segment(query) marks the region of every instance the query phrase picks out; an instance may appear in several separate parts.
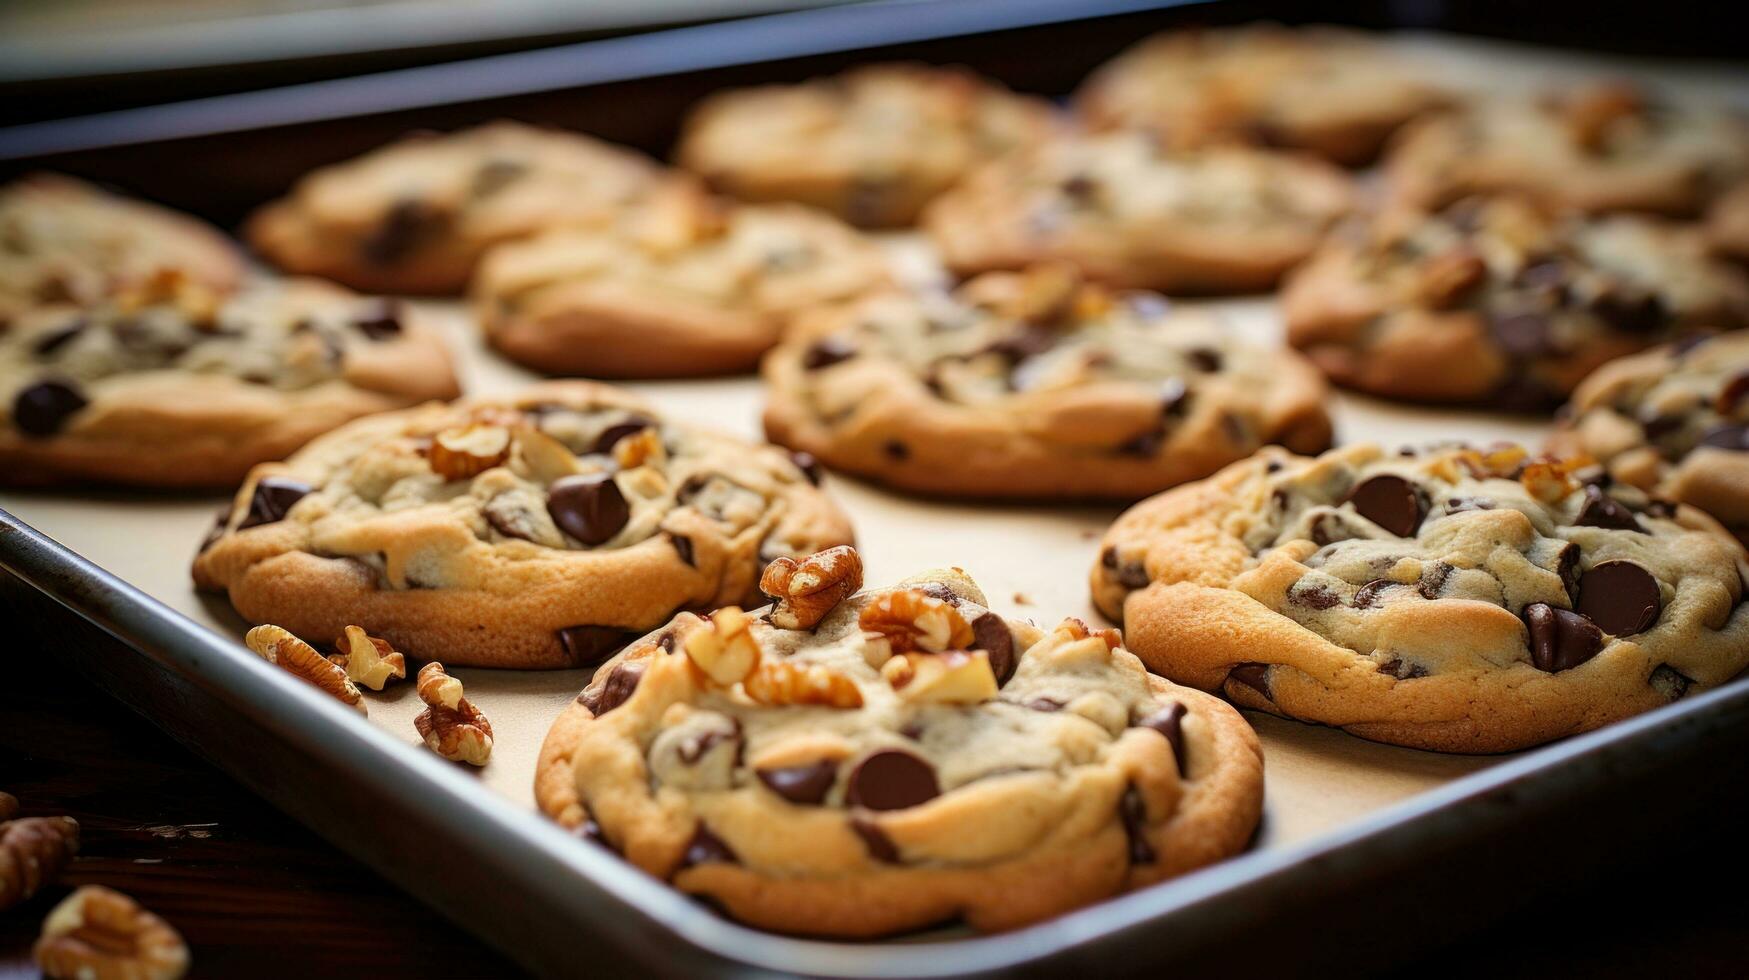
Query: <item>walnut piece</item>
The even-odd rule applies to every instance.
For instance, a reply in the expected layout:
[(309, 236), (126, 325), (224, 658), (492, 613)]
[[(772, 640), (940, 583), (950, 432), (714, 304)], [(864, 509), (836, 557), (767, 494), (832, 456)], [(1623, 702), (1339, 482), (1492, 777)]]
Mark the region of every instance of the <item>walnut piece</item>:
[(369, 712), (361, 694), (344, 669), (325, 658), (313, 647), (279, 626), (266, 624), (251, 628), (244, 640), (248, 648), (266, 660), (365, 714)]
[(986, 650), (954, 650), (941, 653), (908, 653), (896, 656), (883, 665), (882, 673), (904, 700), (915, 703), (962, 704), (980, 703), (996, 696), (998, 687)]
[(631, 470), (647, 464), (659, 464), (667, 460), (666, 448), (656, 427), (651, 425), (621, 439), (613, 446), (613, 454), (616, 462), (622, 470)]
[(1092, 629), (1084, 621), (1074, 617), (1066, 617), (1053, 631), (1063, 633), (1069, 638), (1077, 641), (1091, 637), (1095, 637), (1103, 641), (1108, 651), (1118, 649), (1122, 644), (1122, 637), (1120, 631), (1114, 628)]
[(916, 590), (901, 589), (878, 594), (861, 610), (860, 623), (862, 629), (880, 634), (889, 642), (893, 653), (899, 654), (918, 649), (934, 652), (969, 648), (974, 641), (973, 630), (953, 605)]
[(180, 934), (160, 917), (142, 908), (132, 898), (107, 888), (89, 885), (80, 887), (53, 909), (45, 919), (42, 934), (33, 951), (38, 965), (47, 977), (86, 980), (174, 980), (184, 975), (190, 966), (189, 949)]
[(415, 720), (415, 726), (427, 747), (445, 759), (483, 766), (489, 759), (493, 744), (493, 735), (490, 723), (479, 709), (465, 698), (461, 682), (448, 674), (441, 663), (433, 661), (422, 667), (417, 676), (418, 695), (428, 706)]
[(0, 823), (0, 911), (31, 898), (45, 882), (54, 878), (77, 852), (79, 844), (79, 825), (72, 817), (59, 816), (18, 819)]
[(861, 588), (863, 572), (862, 560), (853, 547), (839, 546), (812, 555), (799, 562), (787, 557), (779, 557), (767, 566), (760, 581), (760, 590), (776, 602), (770, 617), (771, 623), (778, 628), (790, 630), (811, 630), (836, 606)]
[(343, 635), (335, 641), (336, 653), (328, 657), (329, 661), (343, 669), (350, 680), (380, 692), (390, 679), (400, 680), (406, 677), (405, 655), (395, 651), (386, 640), (369, 636), (363, 628), (356, 626), (347, 626)]
[(691, 664), (705, 678), (719, 687), (730, 687), (748, 677), (759, 665), (762, 651), (750, 630), (753, 619), (737, 607), (729, 606), (712, 613), (706, 624), (687, 633), (682, 647)]
[(836, 673), (821, 665), (800, 664), (785, 660), (769, 659), (760, 664), (743, 682), (743, 689), (749, 698), (757, 703), (770, 706), (817, 705), (840, 709), (854, 709), (862, 706), (863, 698), (855, 683), (847, 677)]
[(428, 461), (433, 472), (447, 481), (469, 478), (501, 464), (509, 457), (511, 448), (511, 431), (503, 426), (475, 423), (438, 432), (433, 439)]

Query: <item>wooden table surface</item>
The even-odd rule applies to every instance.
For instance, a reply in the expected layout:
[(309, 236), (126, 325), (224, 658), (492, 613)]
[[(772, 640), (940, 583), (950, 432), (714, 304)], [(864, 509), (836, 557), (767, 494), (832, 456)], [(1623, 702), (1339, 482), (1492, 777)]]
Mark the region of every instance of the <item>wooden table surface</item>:
[[(174, 924), (191, 943), (195, 978), (437, 978), (519, 976), (513, 964), (278, 812), (103, 693), (57, 658), (56, 650), (70, 643), (93, 642), (91, 629), (8, 580), (0, 581), (0, 621), (8, 638), (0, 650), (0, 788), (20, 797), (25, 815), (71, 814), (83, 825), (83, 847), (70, 870), (33, 900), (0, 914), (0, 980), (37, 976), (28, 953), (45, 912), (74, 885), (98, 882), (127, 892)], [(1694, 822), (1666, 829), (1667, 846), (1652, 852), (1598, 854), (1596, 876), (1571, 883), (1535, 903), (1533, 916), (1518, 910), (1459, 943), (1428, 950), (1398, 971), (1416, 977), (1749, 976), (1749, 839), (1741, 831), (1749, 812), (1749, 761), (1740, 759), (1695, 793), (1709, 804)], [(1399, 922), (1392, 909), (1382, 909), (1360, 934)], [(1515, 892), (1517, 883), (1501, 881), (1503, 895)]]

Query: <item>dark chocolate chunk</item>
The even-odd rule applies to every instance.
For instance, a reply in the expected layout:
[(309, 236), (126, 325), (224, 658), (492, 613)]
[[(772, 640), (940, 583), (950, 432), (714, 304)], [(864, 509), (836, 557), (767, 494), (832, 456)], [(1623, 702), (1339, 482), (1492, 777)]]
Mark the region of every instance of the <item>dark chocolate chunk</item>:
[(1420, 665), (1412, 662), (1406, 662), (1399, 658), (1394, 658), (1378, 665), (1379, 672), (1393, 677), (1399, 680), (1415, 679), (1428, 676), (1428, 671)]
[(405, 198), (390, 207), (375, 230), (361, 242), (360, 251), (365, 259), (376, 266), (391, 265), (406, 257), (447, 223), (446, 215), (430, 208), (418, 198)]
[(1585, 501), (1574, 521), (1575, 525), (1610, 529), (1627, 530), (1645, 533), (1632, 512), (1594, 485), (1587, 485), (1584, 489)]
[(1097, 190), (1097, 186), (1093, 178), (1083, 173), (1075, 173), (1060, 181), (1059, 189), (1063, 196), (1080, 204), (1085, 204), (1092, 201)]
[(1657, 580), (1642, 566), (1626, 560), (1612, 560), (1599, 563), (1583, 573), (1579, 579), (1576, 609), (1608, 634), (1619, 636), (1633, 635), (1647, 629), (1657, 621), (1663, 605)]
[(901, 863), (901, 857), (896, 846), (880, 827), (871, 821), (853, 816), (849, 822), (850, 827), (863, 841), (871, 857), (883, 863), (892, 864)]
[(1161, 733), (1172, 747), (1179, 774), (1183, 776), (1187, 772), (1182, 727), (1182, 721), (1188, 711), (1182, 703), (1173, 703), (1149, 715), (1137, 723), (1138, 727), (1150, 728)]
[(1491, 334), (1496, 342), (1508, 355), (1520, 357), (1533, 357), (1554, 352), (1550, 334), (1550, 321), (1543, 314), (1531, 312), (1496, 315), (1489, 322)]
[(55, 380), (46, 380), (22, 389), (15, 397), (12, 410), (12, 424), (27, 437), (51, 437), (62, 428), (68, 419), (87, 405), (88, 401), (72, 383)]
[(611, 453), (616, 445), (625, 438), (638, 433), (657, 424), (654, 420), (641, 416), (633, 416), (626, 420), (609, 426), (602, 430), (589, 450), (590, 454), (600, 454)]
[(810, 453), (799, 451), (792, 451), (790, 455), (792, 462), (798, 467), (809, 482), (816, 486), (821, 484), (823, 477), (823, 470), (818, 460)]
[(1497, 502), (1491, 498), (1480, 496), (1470, 496), (1466, 497), (1454, 497), (1447, 500), (1445, 506), (1447, 514), (1492, 510), (1497, 506)]
[(1650, 410), (1645, 410), (1637, 418), (1647, 441), (1655, 442), (1683, 428), (1684, 418), (1680, 415), (1662, 415)]
[(1356, 592), (1352, 603), (1354, 608), (1359, 609), (1372, 608), (1378, 604), (1383, 593), (1389, 589), (1405, 587), (1400, 583), (1386, 579), (1377, 579), (1362, 585)]
[(1118, 813), (1129, 843), (1128, 857), (1132, 865), (1153, 864), (1157, 856), (1146, 838), (1146, 806), (1137, 789), (1132, 785), (1127, 787), (1119, 802)]
[(910, 449), (904, 442), (894, 439), (889, 439), (883, 445), (883, 451), (887, 457), (895, 461), (904, 461), (910, 457)]
[(1304, 585), (1297, 583), (1287, 591), (1287, 598), (1289, 602), (1316, 610), (1328, 609), (1340, 604), (1340, 597), (1323, 584), (1315, 583)]
[(1661, 693), (1669, 700), (1677, 700), (1685, 696), (1694, 680), (1666, 665), (1660, 665), (1651, 672), (1648, 681), (1650, 686)]
[(1718, 413), (1725, 416), (1731, 416), (1749, 395), (1749, 369), (1738, 373), (1729, 379), (1721, 389), (1715, 400), (1715, 408)]
[(32, 351), (39, 358), (49, 357), (83, 333), (88, 323), (82, 318), (76, 318), (66, 324), (46, 333), (36, 341)]
[(1578, 577), (1581, 549), (1575, 544), (1568, 542), (1562, 546), (1556, 557), (1555, 571), (1562, 581), (1565, 590), (1569, 597), (1575, 596), (1578, 585)]
[(387, 340), (399, 335), (403, 330), (400, 305), (392, 300), (383, 299), (375, 301), (352, 319), (353, 326), (371, 340), (376, 341)]
[(202, 554), (208, 550), (224, 536), (228, 529), (228, 524), (232, 509), (228, 506), (219, 511), (211, 528), (199, 548), (197, 554)]
[(1220, 352), (1210, 348), (1195, 348), (1185, 352), (1185, 356), (1196, 369), (1205, 372), (1216, 372), (1220, 370), (1224, 362)]
[(1001, 616), (987, 611), (970, 622), (974, 637), (975, 648), (986, 651), (991, 669), (999, 688), (1011, 678), (1017, 664), (1011, 630)]
[(1603, 635), (1595, 624), (1580, 614), (1541, 603), (1526, 606), (1524, 613), (1529, 633), (1531, 658), (1534, 666), (1543, 671), (1556, 672), (1576, 667), (1592, 658), (1603, 646)]
[(1385, 474), (1369, 478), (1356, 487), (1347, 498), (1358, 513), (1383, 529), (1400, 537), (1412, 537), (1423, 521), (1426, 511), (1424, 496), (1418, 487), (1400, 476)]
[(1749, 451), (1749, 425), (1739, 424), (1721, 424), (1711, 428), (1702, 435), (1699, 441), (1699, 446), (1736, 451)]
[(1624, 332), (1645, 333), (1659, 329), (1668, 320), (1668, 310), (1660, 296), (1654, 293), (1636, 291), (1610, 290), (1599, 294), (1590, 304), (1591, 311), (1611, 327)]
[(796, 766), (768, 768), (755, 770), (760, 781), (778, 795), (793, 803), (805, 805), (821, 805), (837, 779), (838, 764), (831, 760), (822, 760), (814, 763)]
[(1444, 561), (1437, 561), (1424, 569), (1418, 585), (1418, 590), (1423, 597), (1430, 600), (1439, 598), (1449, 577), (1454, 570), (1454, 566)]
[(1057, 331), (1040, 326), (1028, 324), (1012, 331), (983, 348), (983, 353), (997, 354), (1012, 364), (1016, 364), (1031, 357), (1047, 352), (1055, 346), (1059, 338)]
[(804, 369), (811, 371), (821, 369), (856, 357), (858, 350), (848, 342), (838, 338), (829, 336), (815, 341), (807, 347), (803, 354), (802, 363)]
[(874, 810), (897, 810), (919, 805), (941, 795), (934, 769), (928, 762), (909, 752), (897, 749), (881, 749), (869, 755), (856, 765), (849, 777), (846, 797), (848, 804)]
[(694, 765), (719, 744), (733, 743), (736, 749), (735, 756), (738, 761), (742, 753), (741, 734), (741, 723), (735, 719), (730, 719), (733, 726), (731, 730), (709, 729), (684, 739), (677, 749), (676, 755), (680, 761), (688, 765)]
[(689, 566), (696, 567), (693, 542), (688, 536), (671, 533), (669, 536), (671, 543), (680, 559)]
[(627, 660), (617, 664), (600, 685), (592, 691), (586, 691), (578, 697), (578, 703), (589, 709), (591, 714), (598, 717), (622, 705), (634, 694), (647, 666), (641, 661)]
[(629, 632), (616, 627), (591, 625), (577, 625), (558, 629), (556, 635), (571, 664), (578, 667), (596, 666), (606, 661), (612, 653), (622, 647), (633, 637)]
[(1249, 662), (1235, 665), (1230, 671), (1227, 679), (1251, 688), (1266, 698), (1271, 697), (1270, 688), (1270, 665), (1261, 663)]
[(598, 545), (612, 538), (628, 522), (630, 514), (629, 504), (609, 473), (592, 473), (567, 476), (553, 483), (548, 491), (547, 512), (560, 528), (585, 545)]
[(247, 513), (239, 524), (238, 530), (250, 528), (283, 520), (295, 504), (312, 491), (312, 487), (300, 481), (282, 476), (265, 476), (257, 482), (252, 495)]
[(1106, 547), (1101, 554), (1101, 565), (1110, 572), (1120, 585), (1130, 590), (1146, 587), (1151, 581), (1144, 566), (1139, 562), (1120, 560), (1115, 545)]
[(709, 831), (705, 824), (700, 822), (683, 855), (680, 867), (683, 869), (707, 863), (739, 863), (737, 855), (726, 843)]

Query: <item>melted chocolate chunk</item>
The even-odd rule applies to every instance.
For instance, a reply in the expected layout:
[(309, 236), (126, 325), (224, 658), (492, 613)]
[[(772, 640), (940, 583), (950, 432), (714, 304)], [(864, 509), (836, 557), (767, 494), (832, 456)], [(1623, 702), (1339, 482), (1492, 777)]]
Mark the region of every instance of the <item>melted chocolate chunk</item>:
[(1668, 310), (1663, 301), (1657, 294), (1637, 291), (1627, 292), (1612, 289), (1597, 296), (1590, 305), (1591, 311), (1613, 329), (1633, 333), (1647, 333), (1658, 329), (1668, 320)]
[(1424, 569), (1417, 587), (1423, 597), (1430, 600), (1438, 598), (1442, 593), (1446, 583), (1454, 569), (1452, 565), (1443, 561), (1436, 561), (1431, 566)]
[(1607, 633), (1618, 637), (1636, 634), (1654, 625), (1660, 615), (1662, 603), (1658, 581), (1642, 566), (1626, 560), (1612, 560), (1599, 563), (1583, 573), (1579, 579), (1576, 609)]
[(1121, 561), (1118, 555), (1116, 546), (1108, 546), (1101, 552), (1101, 565), (1111, 573), (1120, 586), (1132, 590), (1142, 588), (1151, 583), (1145, 568), (1141, 563)]
[(1573, 523), (1578, 526), (1588, 526), (1608, 529), (1627, 530), (1645, 533), (1632, 512), (1594, 485), (1587, 485), (1584, 489), (1585, 501)]
[(1468, 497), (1454, 497), (1447, 500), (1445, 506), (1447, 514), (1492, 510), (1497, 507), (1497, 502), (1491, 498), (1480, 496), (1472, 496)]
[(1367, 479), (1355, 488), (1347, 498), (1359, 514), (1385, 530), (1399, 537), (1413, 537), (1426, 515), (1426, 505), (1423, 494), (1418, 487), (1399, 476), (1384, 474)]
[(911, 455), (909, 447), (901, 441), (894, 439), (889, 439), (883, 445), (883, 451), (887, 457), (895, 461), (903, 461), (908, 459)]
[(975, 648), (985, 650), (998, 687), (1004, 685), (1012, 676), (1017, 664), (1011, 630), (1001, 616), (987, 611), (970, 622), (974, 637)]
[(575, 625), (556, 630), (556, 635), (571, 664), (580, 667), (597, 666), (607, 660), (611, 654), (626, 644), (633, 637), (629, 632), (616, 627), (591, 625)]
[(758, 769), (754, 772), (761, 782), (778, 795), (792, 803), (804, 805), (821, 805), (836, 781), (838, 767), (836, 761), (822, 760), (814, 763), (795, 766)]
[(815, 341), (805, 349), (802, 359), (802, 365), (805, 370), (814, 371), (852, 359), (858, 354), (857, 349), (845, 340), (829, 336)]
[(1297, 583), (1287, 591), (1288, 602), (1316, 610), (1325, 610), (1341, 604), (1341, 598), (1324, 585), (1315, 583), (1303, 586)]
[(241, 530), (283, 520), (295, 504), (312, 491), (312, 487), (300, 481), (282, 476), (266, 476), (258, 481), (252, 494), (248, 510), (237, 529)]
[(735, 757), (738, 763), (742, 752), (741, 723), (735, 719), (730, 719), (734, 728), (729, 731), (713, 729), (688, 737), (681, 743), (676, 752), (677, 759), (688, 765), (694, 765), (719, 744), (732, 743), (735, 747)]
[(616, 445), (625, 438), (657, 425), (654, 420), (643, 416), (633, 416), (625, 421), (611, 425), (602, 430), (589, 450), (589, 454), (604, 454), (611, 453)]
[(1216, 372), (1220, 370), (1224, 362), (1220, 352), (1210, 348), (1195, 348), (1185, 352), (1185, 356), (1197, 370), (1209, 373)]
[(693, 542), (688, 536), (670, 533), (670, 540), (679, 558), (688, 566), (696, 567)]
[(372, 341), (384, 341), (398, 336), (403, 330), (399, 303), (386, 299), (377, 301), (359, 313), (352, 321), (354, 327)]
[(846, 800), (851, 805), (880, 811), (902, 809), (919, 805), (941, 795), (934, 769), (928, 762), (909, 752), (897, 749), (881, 749), (867, 756), (852, 770), (848, 782)]
[(578, 703), (589, 709), (592, 715), (598, 717), (624, 704), (635, 693), (647, 666), (641, 661), (626, 660), (616, 665), (598, 688), (579, 695)]
[(592, 473), (566, 476), (552, 484), (548, 491), (547, 508), (549, 515), (560, 528), (585, 545), (598, 545), (614, 537), (630, 519), (630, 505), (609, 473)]
[(683, 855), (680, 867), (683, 869), (707, 863), (739, 863), (738, 857), (726, 843), (712, 833), (704, 823), (700, 822)]
[(377, 228), (360, 243), (360, 254), (370, 263), (381, 266), (392, 265), (412, 253), (429, 238), (441, 230), (448, 220), (445, 215), (428, 207), (424, 202), (416, 198), (407, 198), (397, 202), (386, 212)]
[(1236, 665), (1230, 671), (1227, 679), (1250, 688), (1267, 698), (1271, 698), (1270, 685), (1270, 665), (1261, 663), (1249, 662)]
[(219, 511), (211, 528), (198, 549), (197, 554), (203, 554), (221, 539), (227, 531), (231, 510), (228, 506)]
[(1149, 715), (1137, 723), (1137, 727), (1151, 728), (1164, 736), (1172, 748), (1178, 772), (1182, 778), (1187, 772), (1182, 726), (1182, 721), (1188, 711), (1182, 703), (1175, 702)]
[(901, 864), (901, 856), (896, 846), (880, 827), (871, 821), (858, 817), (852, 817), (849, 822), (849, 826), (863, 841), (871, 857), (883, 863), (892, 864)]
[(1390, 589), (1406, 587), (1400, 583), (1386, 579), (1377, 579), (1364, 584), (1356, 591), (1353, 601), (1353, 608), (1362, 609), (1372, 608), (1380, 602), (1383, 593)]
[(69, 323), (46, 333), (38, 339), (33, 348), (34, 355), (40, 358), (48, 358), (82, 334), (88, 323), (82, 318), (76, 318)]
[(1739, 424), (1721, 424), (1711, 428), (1701, 436), (1698, 445), (1713, 448), (1740, 452), (1749, 451), (1749, 425)]
[(1570, 597), (1575, 596), (1578, 586), (1578, 577), (1581, 549), (1576, 545), (1569, 542), (1562, 546), (1556, 557), (1555, 571), (1562, 581), (1566, 594)]
[(1156, 854), (1146, 838), (1146, 806), (1137, 789), (1132, 785), (1127, 787), (1120, 801), (1118, 813), (1129, 843), (1128, 857), (1132, 865), (1153, 864), (1156, 859)]
[(1546, 672), (1557, 672), (1579, 666), (1594, 657), (1603, 646), (1603, 635), (1595, 624), (1580, 614), (1541, 603), (1526, 606), (1524, 613), (1529, 633), (1531, 658), (1534, 666)]
[(818, 486), (822, 483), (823, 475), (823, 470), (818, 460), (810, 453), (799, 451), (789, 453), (792, 461), (811, 484)]
[(58, 432), (70, 417), (85, 407), (89, 402), (72, 383), (48, 379), (25, 388), (15, 396), (12, 411), (12, 424), (26, 436), (41, 438), (51, 436)]

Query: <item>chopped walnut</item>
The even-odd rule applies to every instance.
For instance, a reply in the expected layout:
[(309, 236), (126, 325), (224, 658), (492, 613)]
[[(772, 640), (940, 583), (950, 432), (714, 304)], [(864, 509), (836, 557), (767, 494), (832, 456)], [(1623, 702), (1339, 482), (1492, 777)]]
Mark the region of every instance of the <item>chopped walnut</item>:
[(490, 723), (479, 709), (465, 698), (460, 680), (448, 675), (442, 664), (434, 661), (425, 665), (417, 675), (417, 692), (428, 708), (415, 718), (415, 726), (427, 747), (445, 759), (483, 766), (489, 759), (493, 744), (493, 735)]
[(973, 630), (953, 605), (916, 590), (900, 589), (876, 595), (863, 609), (859, 617), (862, 629), (880, 634), (888, 640), (894, 653), (902, 653), (917, 649), (935, 652), (968, 648), (974, 641)]
[(729, 687), (746, 678), (759, 666), (762, 651), (750, 631), (753, 619), (737, 607), (730, 606), (712, 613), (706, 625), (688, 632), (683, 643), (684, 652), (693, 666), (706, 678), (718, 686)]
[(511, 430), (502, 426), (475, 423), (438, 432), (433, 438), (429, 455), (431, 469), (446, 481), (470, 478), (501, 464), (509, 457), (511, 449)]
[(743, 688), (749, 699), (757, 703), (771, 706), (818, 705), (841, 709), (861, 708), (863, 699), (859, 689), (851, 679), (817, 664), (810, 665), (772, 659), (762, 662), (743, 682)]
[(0, 911), (30, 898), (45, 883), (55, 877), (77, 851), (79, 844), (79, 825), (73, 818), (62, 816), (11, 820), (0, 824)]
[(174, 980), (184, 975), (190, 964), (189, 950), (182, 937), (166, 921), (139, 906), (132, 898), (107, 888), (87, 885), (76, 890), (50, 912), (34, 950), (36, 960), (46, 977), (86, 980)]
[(369, 636), (363, 628), (356, 626), (347, 626), (343, 635), (335, 643), (336, 653), (328, 657), (329, 661), (344, 669), (348, 678), (375, 691), (381, 691), (390, 679), (400, 680), (406, 677), (405, 655), (395, 651), (386, 640)]
[(369, 713), (361, 694), (344, 669), (325, 658), (314, 648), (278, 625), (265, 624), (253, 628), (246, 634), (245, 641), (248, 648), (266, 660), (358, 710), (362, 714)]
[(940, 653), (909, 653), (893, 657), (882, 667), (882, 674), (903, 699), (914, 703), (975, 704), (990, 699), (997, 694), (998, 686), (986, 652), (982, 650), (971, 651), (953, 650)]
[(779, 557), (767, 566), (760, 582), (760, 589), (777, 602), (769, 619), (778, 629), (811, 630), (836, 606), (861, 588), (863, 567), (860, 557), (853, 547), (839, 546), (815, 554), (799, 562), (787, 557)]

